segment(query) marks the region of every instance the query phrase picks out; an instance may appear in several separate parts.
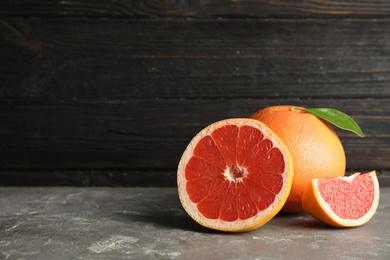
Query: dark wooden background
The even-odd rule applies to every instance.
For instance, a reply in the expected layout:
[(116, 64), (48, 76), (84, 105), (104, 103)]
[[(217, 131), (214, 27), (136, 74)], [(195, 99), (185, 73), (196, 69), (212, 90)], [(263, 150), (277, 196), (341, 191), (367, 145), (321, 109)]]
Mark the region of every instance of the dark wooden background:
[(81, 0), (75, 1), (16, 0), (0, 2), (0, 185), (157, 186), (176, 186), (176, 166), (189, 140), (201, 129), (212, 122), (231, 117), (246, 117), (266, 106), (282, 104), (300, 105), (310, 107), (331, 107), (349, 113), (359, 124), (367, 137), (360, 138), (348, 132), (337, 130), (347, 152), (347, 172), (378, 170), (381, 185), (390, 185), (390, 1), (354, 1), (309, 1), (299, 0), (281, 1), (228, 0), (205, 1), (173, 0)]

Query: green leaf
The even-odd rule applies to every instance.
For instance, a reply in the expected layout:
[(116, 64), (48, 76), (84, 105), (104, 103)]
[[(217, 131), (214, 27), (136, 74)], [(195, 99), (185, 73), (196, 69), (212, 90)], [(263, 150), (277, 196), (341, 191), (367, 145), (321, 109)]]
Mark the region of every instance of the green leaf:
[(353, 132), (359, 136), (364, 138), (364, 135), (362, 131), (358, 125), (351, 117), (340, 111), (335, 109), (329, 108), (304, 108), (304, 112), (305, 111), (325, 120), (342, 129)]

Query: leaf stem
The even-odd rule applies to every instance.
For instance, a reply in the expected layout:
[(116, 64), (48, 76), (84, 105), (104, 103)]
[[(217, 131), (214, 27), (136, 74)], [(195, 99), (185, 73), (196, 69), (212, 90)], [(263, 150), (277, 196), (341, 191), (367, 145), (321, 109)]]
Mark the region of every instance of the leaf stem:
[(295, 107), (291, 107), (290, 110), (291, 111), (299, 110), (300, 111), (306, 111), (306, 109), (305, 108)]

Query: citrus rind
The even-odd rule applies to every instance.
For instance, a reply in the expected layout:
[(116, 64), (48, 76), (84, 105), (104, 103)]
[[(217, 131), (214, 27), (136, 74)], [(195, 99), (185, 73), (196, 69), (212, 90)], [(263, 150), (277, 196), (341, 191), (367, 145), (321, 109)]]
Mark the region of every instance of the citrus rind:
[[(318, 179), (313, 179), (306, 189), (303, 198), (302, 204), (305, 211), (315, 218), (322, 222), (331, 226), (338, 227), (355, 227), (360, 226), (368, 222), (374, 215), (378, 207), (379, 203), (380, 194), (379, 189), (379, 183), (375, 171), (371, 171), (373, 172), (365, 173), (371, 175), (373, 181), (374, 191), (374, 198), (372, 204), (370, 208), (362, 217), (355, 219), (342, 218), (333, 212), (330, 206), (323, 198), (320, 193), (318, 183)], [(347, 177), (337, 177), (347, 181), (351, 181), (361, 173), (356, 173)]]

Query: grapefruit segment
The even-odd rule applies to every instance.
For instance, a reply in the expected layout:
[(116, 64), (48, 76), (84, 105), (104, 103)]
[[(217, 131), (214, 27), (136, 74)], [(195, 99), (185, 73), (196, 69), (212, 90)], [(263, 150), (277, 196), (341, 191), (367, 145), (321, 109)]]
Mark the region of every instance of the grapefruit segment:
[(226, 163), (220, 152), (215, 144), (213, 139), (209, 136), (206, 136), (200, 140), (199, 143), (194, 151), (194, 155), (200, 158), (221, 168), (222, 169), (226, 168)]
[(192, 140), (186, 148), (178, 165), (177, 180), (179, 197), (184, 209), (198, 223), (206, 227), (218, 230), (235, 232), (253, 230), (266, 223), (279, 212), (286, 200), (291, 187), (293, 170), (291, 156), (282, 141), (267, 126), (256, 120), (244, 118), (222, 120), (212, 124), (199, 132)]
[(237, 142), (236, 153), (236, 157), (237, 163), (245, 167), (246, 167), (255, 161), (259, 153), (261, 147), (265, 146), (259, 144), (264, 140), (264, 136), (261, 131), (259, 131), (251, 127), (243, 126), (240, 130)]
[(207, 218), (212, 219), (217, 219), (220, 217), (220, 213), (222, 204), (221, 201), (223, 201), (227, 192), (228, 186), (229, 188), (229, 183), (228, 181), (224, 181), (224, 182), (215, 188), (211, 193), (203, 194), (204, 196), (203, 198), (197, 205), (198, 210)]
[(236, 184), (237, 186), (237, 204), (242, 206), (241, 207), (239, 213), (240, 220), (241, 219), (247, 219), (254, 216), (257, 212), (258, 211), (258, 207), (256, 205), (253, 201), (251, 196), (250, 196), (249, 192), (242, 182), (240, 182)]
[(235, 221), (239, 218), (238, 214), (237, 204), (236, 193), (236, 186), (234, 182), (230, 182), (226, 192), (222, 201), (220, 212), (220, 219), (228, 222)]
[(267, 189), (262, 185), (252, 181), (248, 178), (248, 180), (243, 180), (244, 184), (247, 189), (247, 190), (259, 211), (267, 209), (274, 201), (275, 199), (275, 194), (274, 194)]
[(238, 132), (239, 130), (237, 126), (233, 125), (227, 125), (216, 129), (211, 134), (211, 136), (225, 161), (228, 168), (233, 168), (235, 167), (236, 157), (236, 147)]
[(340, 177), (329, 179), (313, 179), (304, 192), (302, 203), (304, 210), (315, 218), (329, 225), (337, 227), (353, 227), (363, 225), (371, 219), (375, 213), (379, 203), (380, 192), (379, 191), (379, 183), (375, 171), (364, 174), (356, 173), (347, 177)]

